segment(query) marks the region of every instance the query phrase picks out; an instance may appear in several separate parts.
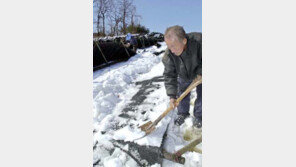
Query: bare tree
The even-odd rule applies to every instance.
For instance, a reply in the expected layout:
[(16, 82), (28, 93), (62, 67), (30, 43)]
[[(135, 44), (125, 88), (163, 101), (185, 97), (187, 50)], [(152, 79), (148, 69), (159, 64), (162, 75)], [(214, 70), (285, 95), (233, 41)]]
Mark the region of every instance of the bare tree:
[(100, 0), (93, 0), (93, 9), (97, 15), (96, 17), (96, 21), (92, 22), (95, 24), (96, 24), (98, 34), (100, 31), (100, 26), (101, 14), (100, 16), (99, 12), (98, 8), (99, 10), (99, 6), (98, 1)]
[(98, 33), (100, 33), (104, 35), (106, 34), (106, 21), (108, 26), (108, 31), (112, 34), (117, 35), (121, 32), (126, 35), (128, 24), (129, 24), (133, 27), (135, 26), (141, 17), (141, 16), (137, 15), (136, 12), (136, 8), (133, 4), (133, 0), (93, 0), (94, 4), (94, 11), (96, 7), (97, 15), (96, 19)]
[(131, 13), (132, 9), (131, 9), (133, 1), (131, 0), (119, 0), (120, 10), (122, 18), (122, 30), (123, 34), (126, 34), (126, 30), (128, 19), (129, 18), (130, 18)]
[(134, 29), (135, 25), (139, 22), (137, 21), (142, 18), (141, 16), (136, 14), (136, 8), (133, 4), (130, 9), (131, 9), (131, 17), (130, 19), (131, 23), (130, 24), (132, 28), (133, 33), (135, 30)]
[(108, 19), (111, 32), (112, 33), (115, 35), (119, 35), (119, 25), (122, 20), (121, 13), (120, 14), (119, 4), (114, 1), (115, 0), (110, 0), (110, 11), (108, 15)]
[[(105, 35), (106, 26), (105, 25), (106, 16), (108, 12), (109, 12), (111, 7), (110, 6), (110, 0), (93, 0), (94, 11), (96, 8), (97, 14), (97, 29), (98, 33), (101, 32), (100, 30), (102, 26), (102, 30), (103, 35)], [(101, 19), (102, 21), (102, 25), (101, 24)]]

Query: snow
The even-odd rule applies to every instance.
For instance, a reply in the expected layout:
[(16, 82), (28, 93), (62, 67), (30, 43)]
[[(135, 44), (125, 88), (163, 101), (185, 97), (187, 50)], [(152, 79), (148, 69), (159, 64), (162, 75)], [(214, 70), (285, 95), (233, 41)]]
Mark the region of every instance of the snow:
[(113, 139), (118, 140), (130, 141), (134, 141), (134, 140), (139, 138), (145, 135), (145, 132), (141, 131), (141, 129), (137, 128), (132, 128), (128, 125), (129, 126), (125, 126), (125, 127), (120, 129), (114, 133)]
[(161, 165), (159, 164), (155, 164), (150, 167), (161, 167)]
[[(137, 90), (132, 90), (134, 86), (131, 81), (135, 81), (135, 79), (143, 73), (150, 71), (153, 66), (161, 61), (161, 57), (157, 56), (151, 54), (151, 52), (157, 51), (163, 49), (163, 47), (158, 49), (154, 46), (150, 47), (149, 51), (142, 54), (138, 54), (134, 56), (127, 62), (120, 63), (108, 68), (103, 70), (99, 70), (98, 72), (94, 72), (93, 76), (94, 80), (93, 79), (94, 104), (93, 108), (94, 112), (94, 121), (99, 122), (107, 115), (112, 113), (109, 111), (113, 111), (116, 106), (116, 104), (120, 102), (125, 100), (123, 95), (134, 92)], [(126, 92), (127, 89), (131, 92)], [(141, 49), (139, 52), (142, 53)]]
[[(184, 140), (183, 137), (184, 134), (188, 128), (192, 128), (192, 123), (193, 119), (191, 118), (187, 118), (185, 121), (185, 123), (179, 127), (175, 126), (173, 123), (173, 122), (169, 124), (167, 135), (168, 135), (164, 144), (164, 149), (168, 151), (169, 152), (175, 152), (177, 151), (186, 145), (190, 143), (190, 142)], [(201, 163), (201, 154), (194, 152), (186, 152), (186, 153), (182, 155), (186, 160), (184, 166), (189, 167), (198, 167), (202, 166)], [(171, 166), (178, 167), (181, 165), (170, 161), (166, 160), (163, 161), (163, 166)], [(196, 147), (201, 148), (201, 144), (200, 144)], [(171, 147), (174, 146), (176, 147)]]
[[(186, 119), (185, 123), (180, 127), (175, 126), (173, 121), (176, 116), (176, 110), (172, 111), (159, 122), (155, 131), (145, 137), (140, 139), (145, 134), (137, 127), (149, 121), (154, 121), (168, 106), (169, 99), (166, 94), (163, 82), (153, 82), (153, 78), (162, 77), (164, 68), (161, 62), (164, 53), (157, 56), (152, 53), (162, 51), (166, 49), (166, 45), (163, 41), (160, 48), (154, 46), (144, 49), (138, 49), (137, 54), (128, 60), (94, 72), (93, 77), (93, 111), (94, 137), (93, 142), (96, 147), (94, 150), (93, 161), (97, 162), (95, 166), (110, 166), (119, 167), (126, 166), (133, 167), (137, 166), (137, 162), (123, 151), (112, 144), (111, 140), (120, 140), (133, 142), (139, 145), (143, 145), (160, 147), (162, 142), (164, 133), (167, 129), (167, 136), (164, 142), (163, 148), (172, 153), (189, 143), (183, 139), (183, 136), (192, 125), (192, 118)], [(167, 160), (163, 160), (162, 164), (154, 164), (153, 167), (174, 167), (183, 166), (192, 167), (201, 166), (201, 154), (194, 152), (188, 152), (182, 155), (186, 158), (185, 165), (178, 164)], [(146, 91), (151, 91), (139, 105), (135, 105), (132, 112), (127, 109), (126, 113), (133, 118), (127, 119), (119, 116), (128, 105), (133, 103), (133, 96), (143, 89)], [(193, 90), (191, 97), (197, 96)], [(151, 83), (146, 83), (146, 81), (151, 81)], [(193, 109), (191, 105), (191, 114)], [(201, 143), (198, 147), (201, 147)]]

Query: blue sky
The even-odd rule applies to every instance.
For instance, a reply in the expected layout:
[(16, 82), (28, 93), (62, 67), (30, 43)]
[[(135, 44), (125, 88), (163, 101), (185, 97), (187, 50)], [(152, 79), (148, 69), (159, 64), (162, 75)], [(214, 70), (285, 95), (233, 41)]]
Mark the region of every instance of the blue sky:
[[(141, 15), (142, 19), (140, 21), (141, 24), (150, 29), (150, 33), (154, 31), (164, 33), (165, 29), (170, 26), (177, 25), (183, 26), (186, 32), (202, 32), (202, 0), (134, 0), (134, 4), (137, 9), (137, 14)], [(94, 20), (96, 16), (94, 12)], [(94, 24), (94, 30), (96, 27)]]
[(150, 32), (155, 31), (163, 33), (167, 27), (174, 25), (178, 25), (183, 26), (186, 32), (202, 32), (202, 0), (134, 0), (134, 5), (135, 3), (137, 9), (137, 13), (142, 16), (140, 23), (148, 28), (149, 28)]

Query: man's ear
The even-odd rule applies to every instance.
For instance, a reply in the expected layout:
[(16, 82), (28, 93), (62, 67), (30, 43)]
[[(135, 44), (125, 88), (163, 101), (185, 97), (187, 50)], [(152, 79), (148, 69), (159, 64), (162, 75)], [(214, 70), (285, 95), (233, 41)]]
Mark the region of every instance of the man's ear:
[(183, 40), (183, 44), (186, 45), (187, 43), (187, 38), (184, 38)]

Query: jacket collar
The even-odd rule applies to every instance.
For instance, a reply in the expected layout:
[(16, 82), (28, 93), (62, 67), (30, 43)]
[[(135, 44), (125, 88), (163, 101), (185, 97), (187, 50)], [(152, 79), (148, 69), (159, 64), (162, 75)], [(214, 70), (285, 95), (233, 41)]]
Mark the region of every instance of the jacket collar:
[(189, 47), (191, 42), (187, 34), (186, 35), (187, 42), (184, 50), (180, 56), (183, 57), (184, 57), (188, 56), (190, 51), (189, 52)]

